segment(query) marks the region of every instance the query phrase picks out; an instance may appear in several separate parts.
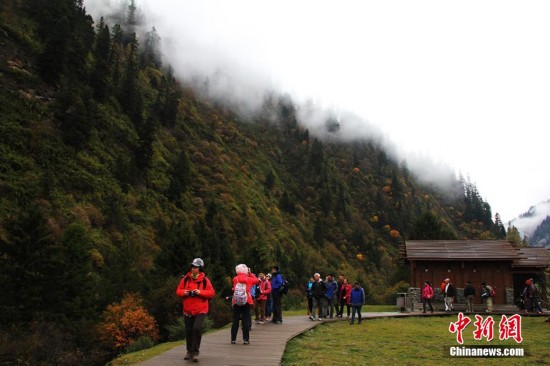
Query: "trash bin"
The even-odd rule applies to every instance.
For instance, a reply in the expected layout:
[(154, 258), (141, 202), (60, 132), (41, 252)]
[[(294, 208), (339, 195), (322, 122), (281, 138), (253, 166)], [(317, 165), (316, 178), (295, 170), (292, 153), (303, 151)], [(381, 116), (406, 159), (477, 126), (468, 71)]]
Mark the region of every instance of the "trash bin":
[(407, 302), (407, 293), (397, 293), (397, 307), (399, 312), (406, 312)]

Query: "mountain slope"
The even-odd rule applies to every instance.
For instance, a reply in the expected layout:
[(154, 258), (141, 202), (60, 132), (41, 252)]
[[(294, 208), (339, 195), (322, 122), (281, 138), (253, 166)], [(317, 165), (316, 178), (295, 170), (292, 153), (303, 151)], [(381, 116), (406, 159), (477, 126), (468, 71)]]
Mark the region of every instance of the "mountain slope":
[[(457, 180), (452, 198), (418, 182), (405, 166), (391, 160), (377, 143), (365, 140), (348, 143), (316, 138), (298, 122), (295, 104), (285, 96), (267, 96), (262, 111), (254, 115), (241, 116), (229, 106), (206, 99), (175, 77), (155, 54), (153, 30), (145, 35), (145, 42), (119, 25), (96, 21), (95, 27), (79, 2), (62, 0), (46, 1), (1, 2), (0, 11), (0, 246), (2, 294), (0, 317), (4, 339), (13, 339), (11, 354), (24, 354), (30, 349), (29, 363), (35, 363), (36, 345), (18, 342), (13, 333), (23, 339), (39, 338), (55, 364), (68, 354), (82, 364), (101, 363), (107, 355), (96, 327), (105, 308), (127, 293), (140, 293), (166, 339), (165, 325), (173, 324), (182, 309), (173, 294), (178, 279), (194, 257), (202, 256), (217, 291), (223, 296), (230, 291), (229, 279), (237, 263), (246, 263), (259, 273), (278, 263), (294, 289), (286, 300), (289, 305), (303, 300), (301, 284), (313, 273), (342, 273), (366, 286), (370, 303), (392, 301), (398, 288), (406, 287), (407, 272), (400, 263), (398, 247), (406, 237), (428, 238), (421, 220), (435, 216), (435, 236), (475, 238), (495, 236), (489, 207), (472, 187)], [(222, 324), (227, 310), (220, 297), (212, 303), (212, 320)], [(56, 339), (62, 347), (49, 347)]]

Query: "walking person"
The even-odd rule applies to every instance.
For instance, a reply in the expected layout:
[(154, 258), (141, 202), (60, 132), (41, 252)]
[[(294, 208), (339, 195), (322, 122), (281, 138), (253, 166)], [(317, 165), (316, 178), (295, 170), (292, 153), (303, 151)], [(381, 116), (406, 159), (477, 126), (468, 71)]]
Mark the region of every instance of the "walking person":
[(364, 289), (360, 286), (359, 282), (355, 282), (352, 290), (351, 291), (351, 300), (352, 314), (350, 324), (354, 324), (355, 316), (356, 312), (358, 315), (358, 324), (361, 324), (362, 320), (361, 310), (363, 305), (365, 302), (365, 294)]
[(350, 298), (352, 287), (349, 283), (347, 279), (348, 278), (344, 278), (341, 286), (340, 293), (339, 303), (338, 316), (340, 319), (343, 315), (344, 306), (346, 306), (347, 310), (347, 318), (351, 317), (350, 316), (350, 308), (351, 310), (350, 302)]
[(312, 277), (311, 276), (309, 280), (306, 284), (305, 287), (307, 299), (308, 307), (308, 316), (311, 316), (312, 312), (313, 302), (312, 285), (313, 287), (314, 278)]
[(325, 295), (327, 303), (327, 312), (325, 313), (331, 320), (334, 316), (335, 305), (337, 307), (337, 302), (338, 285), (334, 278), (333, 274), (329, 274), (327, 278)]
[(474, 287), (470, 281), (466, 281), (466, 286), (464, 289), (464, 296), (466, 300), (467, 306), (467, 312), (469, 313), (473, 313), (474, 311), (475, 287), (474, 289)]
[(494, 291), (492, 287), (488, 285), (484, 282), (482, 282), (482, 286), (481, 293), (482, 299), (485, 299), (486, 303), (486, 312), (492, 312), (493, 310), (493, 303)]
[(263, 272), (258, 275), (260, 283), (257, 286), (257, 295), (256, 299), (257, 307), (259, 314), (259, 324), (264, 324), (266, 317), (266, 305), (268, 296), (271, 292), (271, 284), (264, 274)]
[(531, 306), (533, 311), (539, 314), (542, 314), (541, 299), (541, 292), (539, 288), (534, 281), (532, 277), (528, 280), (530, 281), (529, 290), (531, 301)]
[(422, 297), (423, 309), (423, 313), (426, 313), (426, 304), (428, 304), (430, 308), (430, 312), (433, 313), (433, 307), (431, 303), (431, 301), (434, 296), (434, 290), (430, 282), (426, 280), (422, 289)]
[(325, 296), (326, 288), (325, 282), (322, 281), (319, 273), (314, 273), (314, 281), (312, 287), (312, 293), (313, 299), (312, 312), (310, 316), (310, 320), (321, 320), (322, 316), (324, 315), (323, 312), (322, 300)]
[[(266, 321), (271, 321), (271, 319), (273, 311), (273, 306), (272, 295), (270, 292), (267, 297), (266, 306)], [(271, 286), (272, 280), (272, 274), (270, 273), (269, 272), (266, 276), (267, 282), (268, 280)]]
[(456, 295), (456, 290), (453, 284), (451, 283), (449, 278), (446, 278), (444, 282), (445, 282), (444, 295), (445, 307), (445, 311), (449, 312), (453, 310), (453, 304), (454, 298)]
[(240, 264), (235, 267), (236, 275), (233, 279), (233, 295), (232, 299), (233, 317), (233, 323), (231, 329), (231, 344), (235, 344), (238, 332), (239, 325), (239, 321), (242, 321), (243, 343), (246, 345), (250, 343), (250, 327), (251, 313), (250, 313), (253, 302), (250, 292), (251, 287), (258, 283), (258, 279), (254, 274), (249, 271), (248, 267), (244, 264)]
[(280, 291), (284, 285), (284, 281), (279, 271), (279, 266), (272, 266), (272, 279), (271, 286), (272, 292), (271, 290), (273, 305), (273, 312), (272, 323), (278, 324), (282, 324), (282, 307), (281, 302), (282, 298), (282, 294)]
[(200, 258), (195, 258), (191, 264), (190, 271), (181, 279), (175, 293), (182, 298), (186, 333), (186, 343), (187, 353), (184, 359), (198, 362), (198, 359), (204, 324), (209, 308), (209, 304), (208, 300), (215, 296), (215, 291), (209, 279), (205, 276), (204, 269), (204, 261)]

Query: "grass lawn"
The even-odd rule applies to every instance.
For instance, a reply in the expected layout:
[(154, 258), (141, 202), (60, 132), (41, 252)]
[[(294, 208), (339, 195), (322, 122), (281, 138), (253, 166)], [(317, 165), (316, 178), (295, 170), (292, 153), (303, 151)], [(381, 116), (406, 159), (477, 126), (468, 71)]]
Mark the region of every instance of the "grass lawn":
[(545, 317), (522, 317), (522, 335), (524, 340), (520, 345), (512, 339), (498, 341), (500, 316), (494, 316), (494, 337), (491, 342), (474, 340), (473, 335), (475, 317), (471, 317), (472, 321), (463, 332), (464, 345), (488, 346), (503, 345), (525, 348), (529, 355), (517, 358), (461, 358), (448, 356), (448, 349), (452, 346), (460, 346), (456, 340), (456, 334), (451, 334), (448, 329), (451, 322), (457, 322), (457, 316), (447, 317), (390, 318), (366, 320), (360, 325), (350, 325), (346, 322), (325, 323), (315, 328), (289, 342), (283, 358), (283, 365), (430, 365), (454, 364), (459, 365), (529, 365), (550, 363), (550, 323), (544, 322)]
[(165, 352), (177, 346), (181, 345), (186, 341), (177, 341), (173, 342), (168, 342), (157, 345), (149, 349), (122, 355), (107, 364), (107, 366), (111, 366), (134, 365), (140, 363)]
[[(394, 305), (364, 305), (362, 308), (362, 312), (397, 312), (397, 307)], [(307, 316), (307, 311), (304, 307), (304, 309), (290, 310), (283, 310), (283, 318), (286, 316)], [(346, 313), (346, 309), (344, 309), (344, 314)]]

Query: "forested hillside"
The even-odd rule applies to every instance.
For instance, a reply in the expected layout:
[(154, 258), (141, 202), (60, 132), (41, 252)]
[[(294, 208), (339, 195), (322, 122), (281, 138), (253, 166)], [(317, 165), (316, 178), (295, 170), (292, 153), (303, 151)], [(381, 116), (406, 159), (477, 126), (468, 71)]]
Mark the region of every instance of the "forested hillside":
[[(27, 362), (31, 364), (100, 364), (132, 343), (113, 344), (109, 336), (109, 314), (127, 293), (135, 309), (141, 306), (154, 317), (160, 334), (150, 337), (161, 341), (168, 338), (167, 326), (176, 324), (181, 308), (174, 289), (194, 256), (204, 258), (207, 272), (220, 296), (228, 293), (235, 264), (246, 263), (256, 271), (266, 271), (276, 263), (295, 289), (285, 300), (289, 305), (302, 297), (302, 285), (312, 273), (343, 273), (367, 287), (369, 303), (391, 302), (398, 288), (406, 288), (407, 272), (400, 263), (399, 246), (404, 239), (501, 238), (505, 233), (500, 222), (493, 223), (491, 210), (472, 184), (458, 179), (445, 195), (432, 187), (420, 184), (404, 163), (393, 161), (375, 141), (361, 140), (349, 143), (317, 138), (298, 122), (296, 105), (289, 97), (267, 93), (262, 111), (251, 117), (238, 114), (229, 106), (203, 98), (184, 81), (177, 79), (156, 53), (160, 36), (154, 29), (142, 35), (135, 35), (132, 18), (113, 24), (88, 16), (81, 2), (72, 0), (8, 0), (0, 2), (0, 307), (0, 362)], [(220, 297), (212, 301), (211, 322), (222, 325), (228, 311)]]

